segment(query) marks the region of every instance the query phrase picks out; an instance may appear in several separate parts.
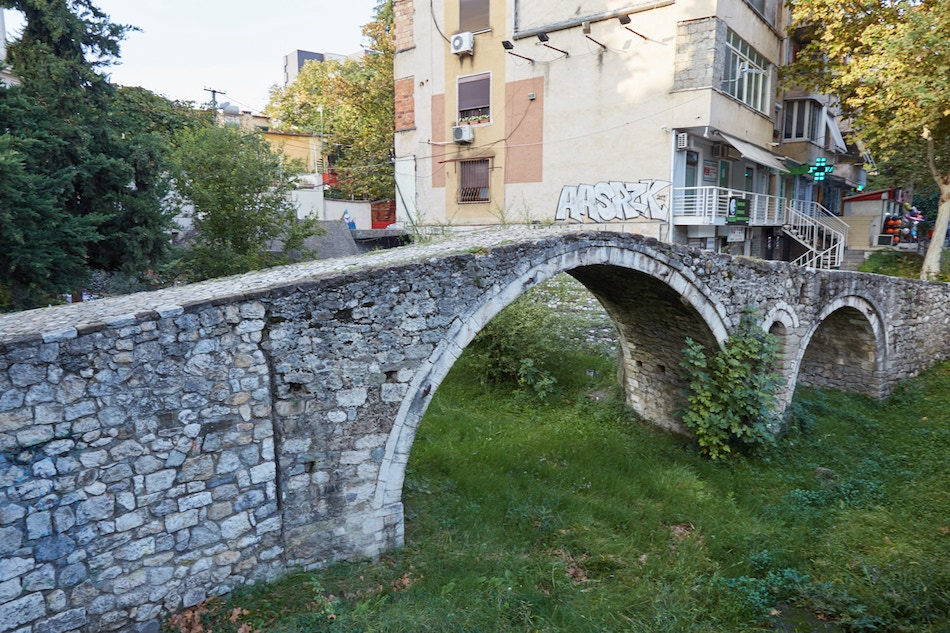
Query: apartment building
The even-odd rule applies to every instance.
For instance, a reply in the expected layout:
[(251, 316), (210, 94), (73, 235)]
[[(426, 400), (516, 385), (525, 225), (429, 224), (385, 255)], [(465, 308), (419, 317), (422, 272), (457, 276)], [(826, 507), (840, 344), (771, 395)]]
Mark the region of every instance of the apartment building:
[(641, 2), (599, 0), (395, 0), (396, 170), (398, 218), (404, 223), (433, 231), (448, 225), (460, 230), (507, 223), (582, 224), (593, 228), (634, 232), (718, 251), (836, 267), (846, 240), (847, 227), (839, 218), (842, 198), (862, 181), (861, 161), (842, 136), (830, 100), (817, 94), (778, 92), (778, 70), (796, 48), (785, 36), (787, 13), (780, 0), (656, 0)]

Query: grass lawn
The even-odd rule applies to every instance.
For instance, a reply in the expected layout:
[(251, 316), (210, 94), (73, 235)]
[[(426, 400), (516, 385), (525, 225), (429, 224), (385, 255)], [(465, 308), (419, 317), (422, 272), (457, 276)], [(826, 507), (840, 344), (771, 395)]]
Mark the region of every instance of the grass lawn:
[(191, 611), (166, 630), (265, 632), (576, 632), (885, 631), (950, 632), (950, 365), (942, 365), (900, 387), (886, 403), (832, 391), (800, 390), (795, 399), (800, 425), (765, 457), (709, 461), (686, 440), (654, 430), (626, 409), (610, 358), (565, 350), (557, 368), (558, 393), (543, 400), (507, 385), (483, 384), (484, 369), (476, 355), (466, 353), (437, 392), (413, 445), (405, 487), (406, 547), (376, 562), (347, 563), (307, 573), (294, 573), (274, 584), (244, 589)]

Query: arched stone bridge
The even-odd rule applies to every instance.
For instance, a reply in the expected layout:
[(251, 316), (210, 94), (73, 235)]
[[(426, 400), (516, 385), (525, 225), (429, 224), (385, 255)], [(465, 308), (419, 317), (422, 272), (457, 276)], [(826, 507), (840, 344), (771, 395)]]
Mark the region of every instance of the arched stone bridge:
[(746, 306), (755, 308), (782, 343), (786, 401), (797, 384), (830, 386), (882, 397), (899, 381), (948, 356), (949, 290), (945, 284), (797, 268), (784, 263), (732, 258), (626, 234), (525, 230), (483, 234), (347, 259), (307, 263), (157, 292), (2, 316), (0, 322), (0, 631), (157, 630), (156, 617), (252, 580), (272, 576), (292, 566), (317, 566), (336, 559), (374, 556), (403, 542), (402, 484), (416, 429), (436, 389), (464, 348), (490, 319), (529, 288), (563, 271), (575, 277), (600, 300), (620, 333), (624, 385), (630, 406), (661, 425), (675, 425), (671, 412), (683, 388), (677, 372), (686, 337), (714, 346), (730, 335)]

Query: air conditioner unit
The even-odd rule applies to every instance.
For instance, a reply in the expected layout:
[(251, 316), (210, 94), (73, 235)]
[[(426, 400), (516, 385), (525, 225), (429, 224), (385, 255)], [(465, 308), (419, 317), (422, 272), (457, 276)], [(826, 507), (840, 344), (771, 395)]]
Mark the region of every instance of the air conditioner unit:
[(460, 144), (468, 144), (474, 142), (474, 129), (470, 126), (464, 125), (466, 126), (454, 126), (452, 132), (452, 137), (454, 142)]
[(676, 134), (676, 150), (685, 150), (689, 148), (688, 134), (684, 132)]
[(470, 32), (461, 32), (452, 36), (450, 44), (451, 46), (451, 52), (457, 55), (473, 54), (474, 42), (474, 35)]
[(712, 147), (712, 157), (729, 160), (739, 160), (741, 157), (741, 153), (735, 148), (726, 144), (714, 144)]

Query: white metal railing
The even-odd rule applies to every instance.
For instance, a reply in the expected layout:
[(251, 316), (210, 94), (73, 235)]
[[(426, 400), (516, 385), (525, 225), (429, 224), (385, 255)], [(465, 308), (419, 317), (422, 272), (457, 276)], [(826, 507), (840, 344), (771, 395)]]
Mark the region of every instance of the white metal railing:
[(706, 224), (725, 224), (728, 216), (730, 198), (743, 198), (749, 201), (749, 226), (780, 226), (785, 224), (786, 205), (783, 198), (763, 194), (712, 186), (703, 187), (680, 187), (673, 190), (672, 210), (674, 223), (689, 224), (699, 223)]
[(682, 225), (691, 224), (722, 225), (727, 223), (730, 199), (741, 198), (748, 200), (749, 226), (782, 226), (785, 232), (808, 249), (806, 253), (792, 263), (819, 268), (838, 268), (842, 262), (847, 239), (848, 225), (817, 202), (800, 200), (789, 200), (779, 197), (714, 186), (700, 187), (681, 187), (673, 189), (672, 205), (673, 223)]
[(847, 224), (818, 203), (812, 201), (792, 200), (787, 204), (787, 222), (784, 226), (785, 232), (809, 250), (791, 263), (817, 268), (831, 269), (839, 267), (842, 262), (849, 228)]

